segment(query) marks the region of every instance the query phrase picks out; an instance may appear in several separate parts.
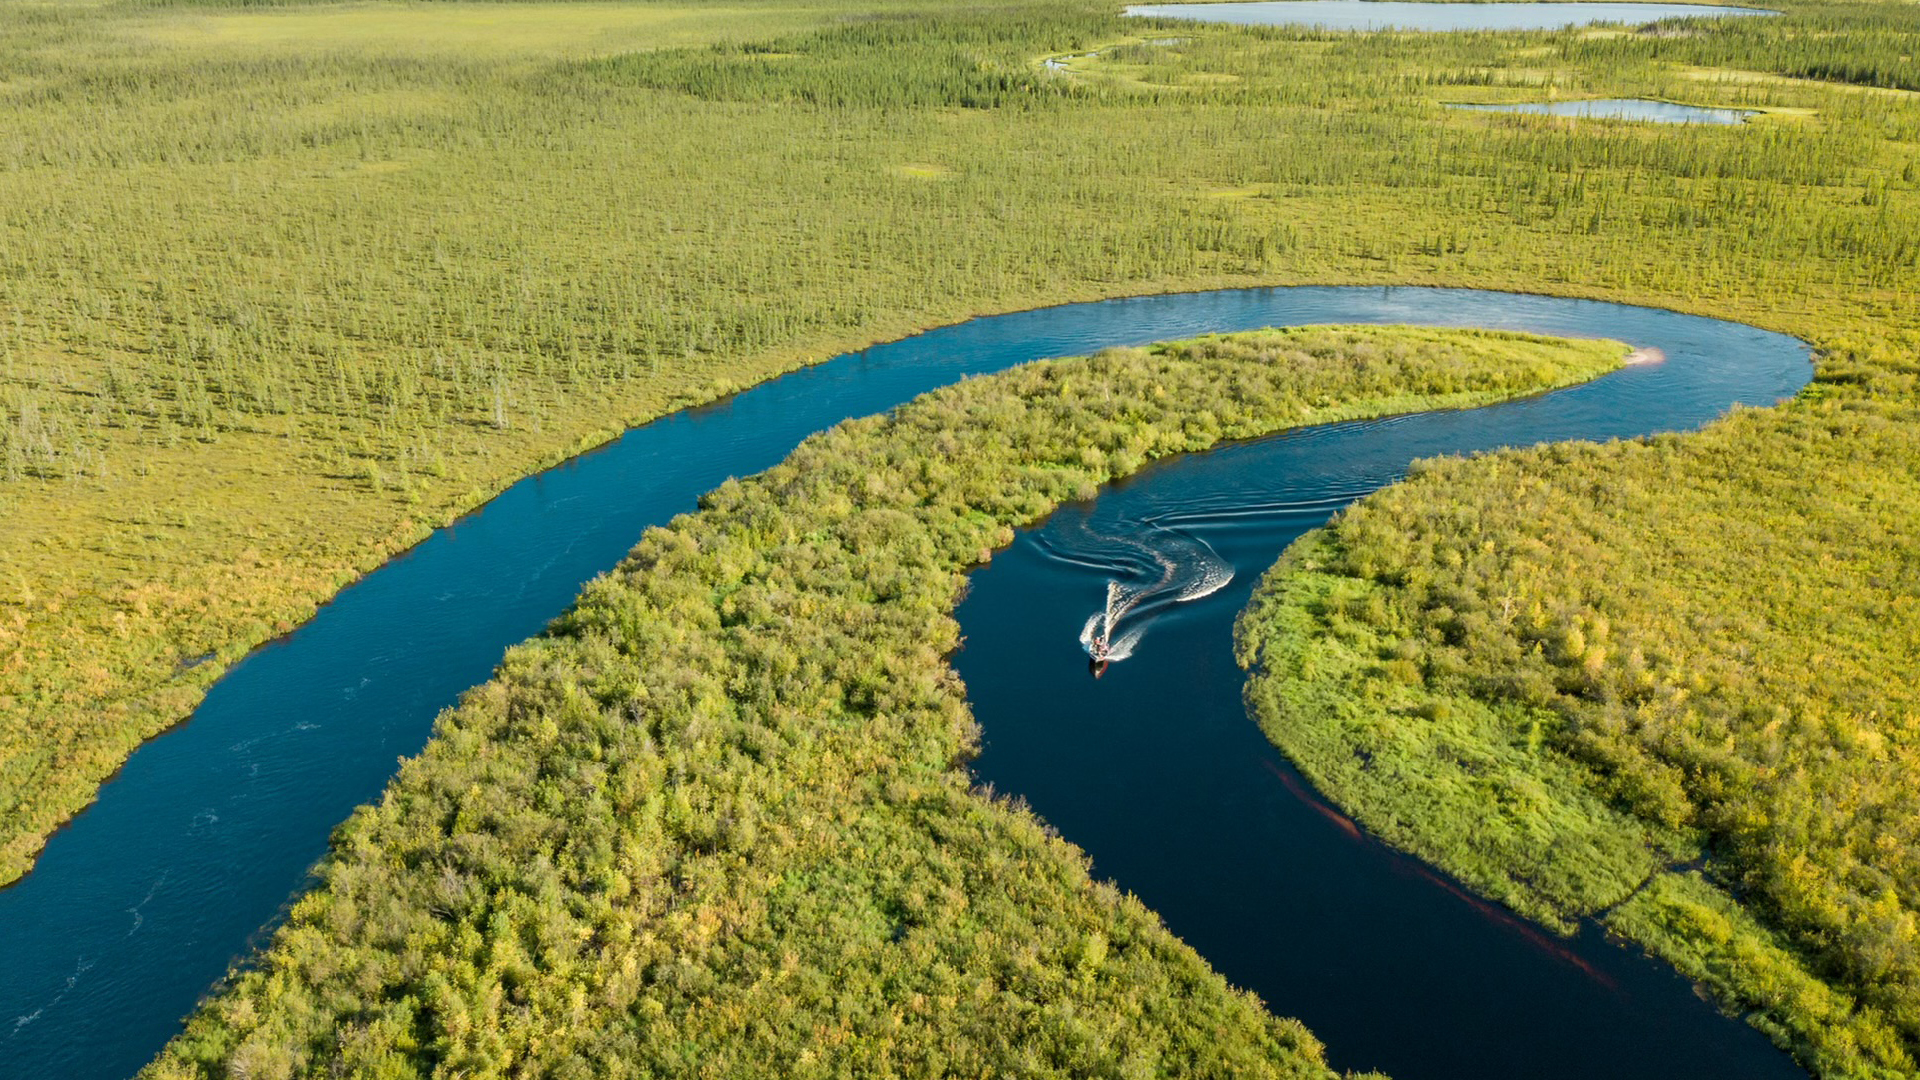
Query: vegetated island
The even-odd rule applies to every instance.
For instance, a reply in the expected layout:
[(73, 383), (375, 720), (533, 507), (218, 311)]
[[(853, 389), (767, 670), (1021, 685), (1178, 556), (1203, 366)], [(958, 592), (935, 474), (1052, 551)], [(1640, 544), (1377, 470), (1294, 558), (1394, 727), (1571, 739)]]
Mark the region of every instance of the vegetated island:
[(1263, 580), (1237, 628), (1249, 704), (1267, 734), (1321, 790), (1369, 829), (1539, 921), (1566, 931), (1588, 916), (1672, 962), (1825, 1078), (1913, 1076), (1920, 1023), (1920, 563), (1911, 532), (1920, 515), (1920, 460), (1911, 437), (1913, 380), (1884, 375), (1873, 390), (1814, 395), (1775, 410), (1740, 412), (1694, 435), (1604, 444), (1569, 444), (1427, 463), (1295, 543)]
[(1621, 365), (1625, 345), (1495, 332), (1333, 327), (1257, 332), (1029, 365), (931, 392), (888, 415), (849, 421), (806, 441), (779, 467), (710, 492), (700, 510), (648, 532), (627, 562), (593, 582), (548, 633), (511, 650), (495, 677), (442, 716), (426, 751), (404, 764), (380, 803), (353, 814), (266, 954), (232, 978), (144, 1074), (149, 1080), (246, 1075), (642, 1076), (676, 1072), (785, 1078), (858, 1074), (1331, 1076), (1310, 1033), (1230, 987), (1137, 901), (1089, 878), (1086, 858), (1016, 803), (971, 789), (967, 768), (978, 734), (947, 656), (960, 644), (952, 613), (970, 568), (1025, 524), (1154, 458), (1301, 425), (1508, 399), (1591, 378)]

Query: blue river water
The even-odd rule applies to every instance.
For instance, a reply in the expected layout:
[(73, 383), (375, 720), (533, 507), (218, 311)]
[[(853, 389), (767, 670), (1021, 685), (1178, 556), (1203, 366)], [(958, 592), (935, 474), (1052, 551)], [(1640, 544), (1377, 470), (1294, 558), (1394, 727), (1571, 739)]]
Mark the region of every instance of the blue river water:
[(1622, 120), (1676, 124), (1735, 125), (1756, 114), (1753, 110), (1693, 106), (1642, 99), (1588, 99), (1545, 103), (1492, 104), (1455, 104), (1448, 107), (1462, 110), (1527, 114), (1588, 119)]
[[(1579, 438), (1629, 437), (1708, 421), (1734, 400), (1763, 405), (1800, 387), (1809, 374), (1805, 347), (1789, 338), (1662, 313), (1548, 304), (1518, 306), (1500, 323), (1569, 334), (1606, 334), (1666, 352), (1665, 363), (1627, 368), (1589, 384), (1510, 404), (1308, 428), (1158, 463), (1018, 535), (1011, 547), (974, 572), (958, 616), (967, 644), (954, 658), (983, 731), (983, 754), (973, 763), (978, 780), (1024, 797), (1036, 812), (1092, 856), (1094, 873), (1136, 894), (1226, 977), (1314, 1030), (1336, 1068), (1383, 1071), (1397, 1080), (1616, 1080), (1629, 1077), (1748, 1080), (1806, 1075), (1756, 1030), (1722, 1015), (1669, 967), (1608, 939), (1593, 925), (1566, 942), (1516, 918), (1367, 836), (1322, 801), (1246, 715), (1231, 626), (1260, 576), (1290, 542), (1357, 498), (1401, 477), (1415, 458)], [(1079, 636), (1113, 580), (1150, 580), (1163, 572), (1140, 553), (1159, 551), (1177, 581), (1232, 579), (1217, 591), (1115, 627), (1128, 634), (1145, 630), (1131, 654), (1093, 681)], [(1208, 553), (1204, 574), (1192, 570), (1195, 550)], [(1454, 315), (1445, 301), (1422, 318)]]
[(1500, 31), (1557, 29), (1597, 23), (1643, 24), (1670, 18), (1778, 15), (1772, 10), (1698, 4), (1576, 0), (1539, 2), (1433, 2), (1429, 0), (1248, 0), (1240, 2), (1136, 5), (1125, 8), (1125, 15), (1148, 18), (1193, 20), (1250, 25), (1300, 25), (1332, 30)]
[[(487, 676), (508, 646), (540, 631), (592, 576), (613, 566), (646, 529), (690, 508), (722, 480), (771, 467), (807, 435), (842, 419), (886, 410), (934, 387), (1029, 360), (1218, 331), (1329, 321), (1483, 326), (1608, 336), (1667, 349), (1669, 363), (1622, 373), (1568, 394), (1597, 404), (1537, 437), (1595, 437), (1698, 426), (1736, 401), (1764, 405), (1803, 386), (1810, 373), (1805, 347), (1790, 339), (1734, 324), (1615, 304), (1487, 292), (1404, 288), (1293, 288), (1207, 292), (1079, 304), (979, 319), (838, 357), (724, 400), (634, 429), (611, 444), (528, 479), (348, 588), (297, 631), (252, 653), (215, 684), (191, 720), (141, 747), (90, 808), (52, 838), (33, 871), (0, 898), (0, 1077), (127, 1077), (153, 1055), (218, 978), (264, 942), (324, 851), (332, 827), (381, 792), (398, 759), (423, 747), (437, 713)], [(1325, 465), (1330, 508), (1398, 471), (1341, 443)], [(1451, 436), (1408, 445), (1422, 453), (1487, 444), (1482, 412), (1441, 414)], [(1249, 975), (1234, 953), (1198, 932), (1194, 942), (1231, 977), (1266, 994), (1282, 1012), (1304, 1012)], [(980, 709), (991, 747), (983, 768), (1002, 767), (1014, 721)], [(1511, 988), (1494, 963), (1471, 973), (1489, 998), (1546, 993), (1533, 983)], [(1098, 869), (1146, 896), (1101, 837)], [(1335, 1060), (1375, 1060), (1366, 1033), (1344, 1038)], [(1446, 890), (1411, 872), (1405, 880), (1441, 904), (1457, 903)], [(1700, 1006), (1696, 1020), (1749, 1035)], [(1255, 924), (1266, 897), (1236, 898)], [(976, 635), (960, 660), (969, 663), (988, 644)], [(1149, 670), (1141, 662), (1113, 686)], [(1232, 448), (1207, 459), (1233, 463)], [(1035, 804), (1055, 815), (1038, 789)]]

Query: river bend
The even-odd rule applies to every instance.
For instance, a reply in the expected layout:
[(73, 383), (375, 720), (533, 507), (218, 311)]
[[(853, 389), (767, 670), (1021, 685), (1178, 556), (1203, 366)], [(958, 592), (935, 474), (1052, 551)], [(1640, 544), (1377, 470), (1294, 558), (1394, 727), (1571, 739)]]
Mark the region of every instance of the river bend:
[[(398, 759), (423, 747), (437, 713), (487, 676), (508, 646), (540, 631), (592, 576), (616, 564), (648, 525), (664, 523), (722, 480), (773, 466), (805, 436), (846, 418), (884, 411), (932, 388), (1034, 359), (1222, 331), (1331, 321), (1476, 326), (1613, 337), (1666, 350), (1667, 364), (1612, 374), (1594, 385), (1495, 409), (1306, 430), (1165, 465), (1204, 474), (1303, 469), (1289, 488), (1197, 487), (1178, 480), (1179, 502), (1238, 565), (1269, 562), (1287, 537), (1400, 472), (1409, 456), (1511, 442), (1694, 428), (1737, 402), (1764, 405), (1805, 385), (1811, 366), (1800, 342), (1736, 324), (1608, 303), (1462, 290), (1345, 287), (1231, 290), (1086, 303), (983, 318), (838, 357), (722, 401), (638, 427), (607, 446), (525, 480), (342, 592), (303, 627), (247, 656), (213, 686), (191, 720), (141, 747), (89, 808), (51, 839), (32, 873), (0, 894), (0, 1077), (124, 1078), (150, 1059), (227, 967), (260, 945), (305, 882), (334, 825), (381, 792)], [(1172, 681), (1140, 705), (1205, 688), (1180, 714), (1220, 730), (1222, 744), (1177, 738), (1147, 748), (1184, 773), (1177, 783), (1083, 759), (1075, 743), (1088, 733), (1032, 722), (1047, 693), (1086, 690), (1083, 663), (1057, 688), (1023, 668), (979, 666), (1020, 639), (983, 630), (979, 607), (1020, 570), (1017, 556), (982, 574), (963, 614), (972, 636), (960, 658), (989, 741), (981, 770), (1020, 792), (1094, 854), (1097, 872), (1142, 895), (1225, 973), (1332, 1040), (1334, 1061), (1375, 1067), (1420, 1051), (1394, 1024), (1343, 1023), (1310, 1002), (1378, 1012), (1414, 1007), (1363, 992), (1453, 971), (1443, 998), (1467, 980), (1481, 1000), (1508, 1004), (1560, 992), (1511, 968), (1541, 949), (1508, 945), (1484, 955), (1462, 927), (1504, 924), (1450, 914), (1462, 901), (1392, 854), (1359, 842), (1360, 856), (1316, 860), (1273, 841), (1324, 824), (1238, 774), (1275, 763), (1252, 723), (1223, 703), (1238, 701), (1239, 678), (1221, 636), (1253, 575), (1154, 630), (1095, 702), (1162, 672)], [(1286, 883), (1359, 873), (1348, 892), (1313, 890), (1321, 905), (1369, 904), (1376, 862), (1409, 884), (1378, 912), (1392, 933), (1349, 943), (1390, 966), (1356, 967), (1340, 956), (1282, 978), (1260, 967), (1283, 939), (1327, 947), (1348, 931), (1337, 909), (1277, 909), (1272, 879), (1229, 879), (1264, 891), (1225, 896), (1199, 915), (1159, 886), (1202, 856), (1283, 867)], [(1084, 616), (1086, 581), (1052, 568), (1039, 571), (1035, 603)], [(1765, 1048), (1759, 1037), (1694, 1002), (1690, 1032), (1720, 1030), (1723, 1044)], [(1044, 664), (1077, 647), (1041, 619)], [(1143, 832), (1116, 807), (1185, 817)], [(1218, 768), (1228, 800), (1183, 801)], [(1506, 1047), (1484, 1043), (1482, 1075), (1542, 1075), (1494, 1068)], [(1188, 844), (1199, 825), (1240, 844)], [(1209, 501), (1245, 496), (1274, 503), (1250, 509)], [(1114, 492), (1151, 490), (1160, 469)], [(1435, 1061), (1459, 1058), (1458, 1047), (1429, 1045)], [(1455, 1073), (1408, 1068), (1399, 1080)], [(1157, 869), (1171, 842), (1190, 847)], [(1433, 954), (1401, 951), (1431, 937)], [(1589, 979), (1569, 965), (1560, 983)]]

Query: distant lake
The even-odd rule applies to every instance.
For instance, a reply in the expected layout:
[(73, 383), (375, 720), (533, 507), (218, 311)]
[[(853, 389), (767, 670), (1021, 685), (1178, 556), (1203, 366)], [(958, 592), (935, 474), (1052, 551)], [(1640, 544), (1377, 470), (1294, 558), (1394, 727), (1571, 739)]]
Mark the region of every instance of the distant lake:
[(1641, 24), (1669, 18), (1777, 15), (1773, 10), (1693, 4), (1606, 2), (1518, 2), (1504, 3), (1420, 2), (1413, 0), (1257, 0), (1253, 2), (1141, 5), (1126, 8), (1127, 16), (1195, 20), (1250, 25), (1303, 25), (1336, 30), (1366, 30), (1397, 29), (1430, 31), (1556, 29), (1602, 22)]
[(1450, 108), (1466, 110), (1531, 114), (1596, 119), (1628, 120), (1675, 124), (1706, 124), (1729, 125), (1742, 123), (1757, 112), (1751, 110), (1700, 107), (1639, 99), (1595, 99), (1546, 103), (1495, 104), (1453, 104)]

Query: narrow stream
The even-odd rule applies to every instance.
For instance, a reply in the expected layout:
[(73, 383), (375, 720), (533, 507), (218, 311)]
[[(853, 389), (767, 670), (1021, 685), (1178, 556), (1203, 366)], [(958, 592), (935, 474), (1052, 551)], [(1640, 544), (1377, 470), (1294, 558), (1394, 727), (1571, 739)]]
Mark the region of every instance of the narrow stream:
[[(88, 810), (52, 839), (33, 872), (0, 897), (0, 1077), (124, 1078), (147, 1061), (227, 968), (262, 943), (323, 852), (332, 827), (381, 791), (399, 758), (422, 748), (436, 713), (487, 676), (507, 646), (540, 631), (593, 575), (614, 565), (649, 524), (663, 523), (726, 478), (771, 467), (804, 436), (846, 418), (882, 411), (940, 385), (1033, 359), (1221, 331), (1326, 321), (1488, 326), (1610, 336), (1665, 348), (1672, 360), (1517, 408), (1602, 395), (1594, 407), (1544, 434), (1507, 435), (1485, 425), (1493, 410), (1429, 418), (1452, 433), (1375, 457), (1337, 440), (1317, 467), (1327, 486), (1319, 509), (1212, 510), (1245, 526), (1202, 524), (1234, 565), (1270, 560), (1289, 529), (1395, 475), (1406, 456), (1517, 438), (1592, 436), (1698, 425), (1737, 401), (1763, 405), (1802, 386), (1810, 373), (1804, 346), (1775, 334), (1701, 318), (1597, 302), (1461, 290), (1303, 288), (1218, 291), (1080, 304), (980, 319), (840, 357), (725, 400), (635, 429), (611, 445), (528, 479), (345, 591), (296, 632), (253, 653), (216, 684), (192, 720), (143, 746)], [(1293, 996), (1343, 1002), (1373, 986), (1382, 993), (1374, 1016), (1314, 1023), (1341, 1062), (1385, 1063), (1396, 1044), (1387, 983), (1427, 980), (1430, 967), (1454, 968), (1494, 1004), (1580, 993), (1590, 977), (1573, 965), (1544, 982), (1513, 980), (1508, 951), (1477, 959), (1443, 938), (1458, 900), (1408, 866), (1401, 873), (1393, 919), (1437, 919), (1423, 953), (1406, 936), (1350, 939), (1351, 959), (1301, 975)], [(989, 775), (1051, 774), (1058, 785), (1080, 776), (1081, 792), (1008, 782), (1095, 854), (1097, 869), (1156, 904), (1154, 865), (1168, 832), (1143, 833), (1129, 855), (1124, 832), (1098, 816), (1147, 797), (1057, 746), (1016, 769), (1017, 732), (1041, 732), (1022, 703), (1052, 672), (974, 667), (1000, 641), (972, 624), (973, 641), (960, 659), (983, 706)], [(1180, 715), (1248, 736), (1214, 756), (1194, 743), (1184, 759), (1202, 782), (1256, 795), (1233, 778), (1264, 744), (1250, 723), (1214, 708), (1239, 692), (1224, 645), (1198, 638), (1190, 660), (1172, 648), (1177, 627), (1227, 626), (1251, 577), (1243, 574), (1230, 588), (1170, 614), (1100, 688), (1109, 697), (1174, 661), (1166, 694), (1194, 695)], [(1215, 802), (1182, 802), (1173, 785), (1153, 792), (1153, 805), (1192, 812), (1163, 828), (1216, 830), (1226, 859), (1284, 867), (1286, 881), (1346, 875), (1356, 860), (1312, 860), (1273, 846), (1267, 820), (1294, 820), (1304, 844), (1325, 827), (1269, 797), (1222, 817)], [(1313, 1013), (1275, 989), (1257, 950), (1240, 948), (1169, 896), (1168, 920), (1232, 978), (1263, 993), (1280, 1012)], [(1272, 931), (1325, 943), (1342, 940), (1345, 924), (1292, 922), (1268, 891), (1218, 898), (1237, 907), (1248, 941)], [(1053, 568), (1041, 574), (1074, 622), (1059, 641), (1081, 693), (1087, 681), (1074, 636), (1088, 612), (1087, 583)], [(1317, 446), (1337, 432), (1394, 431), (1412, 420), (1312, 430), (1257, 445)], [(1704, 1029), (1756, 1038), (1696, 1002), (1689, 1014)], [(1008, 560), (982, 576), (967, 618), (989, 594)], [(1185, 467), (1235, 469), (1237, 447)], [(1356, 897), (1374, 897), (1372, 878), (1355, 878)]]

